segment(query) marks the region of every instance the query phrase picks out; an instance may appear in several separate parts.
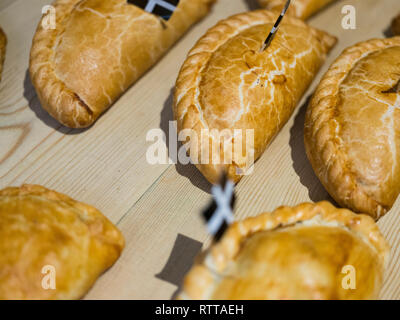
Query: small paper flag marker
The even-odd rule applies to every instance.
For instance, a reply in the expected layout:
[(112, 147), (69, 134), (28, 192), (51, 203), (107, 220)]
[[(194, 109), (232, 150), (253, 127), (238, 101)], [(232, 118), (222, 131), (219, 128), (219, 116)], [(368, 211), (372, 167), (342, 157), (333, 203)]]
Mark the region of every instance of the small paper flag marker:
[(234, 184), (232, 181), (228, 180), (226, 175), (224, 175), (220, 184), (212, 187), (211, 191), (214, 198), (212, 202), (203, 213), (205, 219), (207, 224), (207, 228), (208, 232), (214, 236), (215, 240), (219, 240), (228, 227), (234, 220), (233, 213), (233, 209), (236, 199), (234, 191)]
[(291, 0), (287, 0), (286, 4), (277, 20), (274, 25), (268, 36), (263, 45), (260, 51), (261, 52), (265, 50), (270, 44), (273, 39), (274, 39), (275, 35), (279, 28), (279, 26), (282, 20), (288, 9), (291, 2)]
[(128, 0), (128, 3), (135, 5), (141, 8), (147, 12), (151, 13), (167, 21), (169, 20), (176, 9), (178, 5), (180, 0)]

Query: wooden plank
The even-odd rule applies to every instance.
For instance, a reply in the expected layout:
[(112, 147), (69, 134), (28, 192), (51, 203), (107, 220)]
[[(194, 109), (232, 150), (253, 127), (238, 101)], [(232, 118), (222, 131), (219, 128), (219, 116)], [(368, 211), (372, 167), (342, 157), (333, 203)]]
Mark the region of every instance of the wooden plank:
[[(11, 169), (15, 168), (25, 156), (31, 152), (38, 144), (42, 143), (50, 138), (54, 130), (51, 126), (59, 128), (61, 127), (42, 110), (38, 102), (27, 73), (31, 40), (41, 15), (41, 8), (49, 1), (35, 1), (29, 2), (30, 8), (26, 8), (27, 2), (19, 0), (9, 5), (6, 10), (0, 11), (0, 18), (1, 24), (8, 38), (6, 57), (0, 89), (0, 130), (2, 139), (0, 141), (0, 183), (2, 187), (5, 183), (3, 179)], [(49, 125), (41, 125), (39, 118), (45, 120)]]
[[(151, 143), (145, 141), (148, 130), (161, 128), (168, 134), (168, 121), (172, 119), (171, 107), (173, 86), (180, 67), (188, 51), (202, 34), (219, 20), (232, 14), (256, 8), (255, 0), (219, 0), (212, 14), (197, 25), (151, 70), (136, 84), (89, 130), (72, 130), (61, 126), (42, 110), (27, 74), (30, 43), (41, 14), (41, 8), (51, 2), (42, 0), (2, 0), (0, 4), (0, 21), (9, 38), (9, 42), (3, 78), (0, 84), (0, 188), (25, 182), (41, 184), (96, 206), (122, 229), (128, 245), (119, 261), (100, 279), (86, 298), (125, 299), (167, 299), (173, 296), (179, 283), (203, 243), (207, 245), (209, 240), (199, 216), (200, 210), (208, 203), (210, 186), (193, 166), (171, 165), (150, 165), (146, 160), (146, 151)], [(305, 154), (302, 131), (307, 100), (324, 72), (345, 47), (359, 41), (383, 36), (396, 9), (400, 11), (398, 0), (353, 0), (338, 2), (311, 19), (310, 23), (339, 37), (340, 41), (292, 118), (255, 166), (255, 172), (238, 183), (237, 218), (242, 218), (273, 209), (283, 204), (294, 205), (304, 201), (330, 199), (313, 172)], [(387, 299), (400, 299), (399, 263), (400, 255), (400, 220), (397, 214), (399, 207), (398, 201), (392, 211), (378, 223), (393, 248), (382, 296)], [(357, 7), (357, 30), (344, 30), (341, 26), (341, 7), (350, 3)]]
[(0, 11), (4, 9), (9, 6), (9, 5), (13, 3), (14, 0), (2, 0), (0, 3)]
[[(18, 59), (7, 59), (2, 96), (5, 100), (4, 114), (0, 119), (0, 125), (3, 136), (1, 148), (0, 187), (11, 185), (18, 185), (25, 182), (41, 184), (68, 194), (78, 199), (94, 204), (115, 222), (126, 212), (168, 167), (168, 165), (151, 166), (146, 160), (146, 151), (149, 144), (146, 140), (146, 135), (149, 130), (160, 127), (161, 120), (170, 109), (172, 91), (178, 71), (188, 51), (205, 30), (227, 14), (236, 12), (234, 8), (227, 9), (225, 14), (216, 12), (198, 25), (164, 57), (163, 61), (157, 65), (138, 82), (89, 130), (71, 130), (59, 125), (42, 110), (26, 72), (30, 41), (39, 18), (43, 1), (31, 0), (27, 9), (27, 3), (21, 0), (1, 13), (5, 18), (15, 16), (19, 17), (23, 6), (30, 15), (24, 16), (26, 34), (18, 29), (18, 19), (8, 18), (5, 22), (9, 30), (10, 38), (20, 37), (10, 43), (8, 58), (17, 55)], [(18, 76), (12, 78), (13, 69), (18, 69)], [(18, 43), (28, 44), (22, 47), (17, 46)], [(20, 86), (25, 82), (24, 89)], [(242, 4), (242, 11), (246, 7)]]
[[(196, 244), (203, 243), (207, 246), (209, 240), (198, 214), (209, 201), (209, 185), (194, 167), (178, 165), (169, 169), (118, 224), (124, 234), (128, 236), (127, 247), (123, 255), (114, 268), (100, 279), (86, 298), (145, 299), (164, 299), (174, 297), (180, 281), (193, 261), (193, 257), (199, 249)], [(366, 39), (370, 37), (382, 37), (382, 32), (387, 26), (387, 21), (381, 21), (371, 26), (370, 18), (360, 16), (358, 30), (346, 31), (340, 28), (342, 1), (310, 20), (312, 25), (321, 27), (340, 37), (340, 42), (317, 77), (292, 118), (273, 142), (267, 151), (257, 163), (253, 174), (243, 179), (237, 186), (238, 200), (236, 215), (240, 219), (274, 209), (282, 204), (293, 205), (306, 201), (332, 200), (324, 189), (315, 175), (306, 157), (303, 140), (303, 127), (308, 98), (330, 64), (345, 47), (354, 43), (354, 39)], [(399, 254), (398, 250), (400, 222), (396, 213), (399, 207), (398, 202), (390, 213), (378, 223), (394, 250), (382, 294), (383, 299), (399, 299), (400, 295), (398, 274)], [(365, 8), (362, 2), (356, 1), (356, 8), (358, 12), (374, 7), (380, 14), (388, 16), (393, 9), (394, 1), (384, 1), (386, 10), (378, 10), (374, 1), (365, 1)], [(349, 31), (353, 34), (347, 37)]]

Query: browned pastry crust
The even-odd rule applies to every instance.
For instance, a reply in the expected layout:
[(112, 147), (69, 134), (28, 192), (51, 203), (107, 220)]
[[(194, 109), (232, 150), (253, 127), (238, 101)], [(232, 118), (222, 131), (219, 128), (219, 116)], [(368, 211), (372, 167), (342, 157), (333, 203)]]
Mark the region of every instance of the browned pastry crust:
[[(277, 18), (276, 13), (265, 10), (259, 10), (233, 16), (220, 22), (203, 36), (189, 53), (177, 79), (174, 97), (174, 116), (177, 121), (179, 134), (189, 131), (196, 133), (199, 140), (194, 142), (199, 152), (191, 152), (190, 156), (204, 176), (212, 183), (218, 182), (222, 170), (226, 171), (232, 180), (238, 181), (251, 165), (250, 156), (253, 152), (255, 161), (263, 153), (269, 143), (287, 121), (325, 59), (326, 55), (336, 42), (336, 38), (310, 27), (300, 20), (292, 17), (285, 17), (275, 38), (265, 51), (260, 52), (261, 47)], [(231, 163), (222, 158), (226, 145), (221, 144), (218, 152), (208, 152), (207, 148), (219, 139), (212, 130), (221, 133), (230, 131), (225, 137), (225, 141), (231, 141), (233, 145), (246, 144), (246, 131), (254, 129), (254, 148), (245, 145), (242, 150), (234, 148)], [(234, 135), (234, 130), (241, 130), (243, 140)], [(244, 155), (246, 148), (248, 152)]]
[(146, 71), (159, 60), (164, 53), (183, 35), (188, 28), (208, 13), (211, 5), (216, 0), (181, 0), (177, 9), (168, 22), (162, 22), (160, 18), (122, 0), (56, 0), (53, 4), (56, 10), (57, 26), (55, 30), (45, 30), (40, 22), (33, 40), (30, 58), (30, 75), (42, 105), (52, 116), (64, 125), (75, 128), (88, 127), (106, 110)]
[[(124, 238), (118, 229), (94, 207), (76, 201), (64, 195), (37, 185), (24, 185), (20, 187), (7, 188), (0, 191), (0, 299), (77, 299), (83, 297), (99, 276), (117, 260), (124, 246)], [(54, 267), (56, 278), (55, 289), (43, 289), (42, 282), (47, 273), (42, 273), (45, 266), (50, 266)]]
[(391, 28), (394, 35), (399, 36), (400, 34), (400, 15), (399, 15), (393, 20)]
[[(384, 268), (388, 259), (389, 248), (373, 219), (366, 215), (358, 215), (346, 209), (338, 209), (327, 202), (321, 202), (316, 204), (306, 203), (293, 207), (281, 207), (271, 213), (265, 213), (231, 225), (220, 242), (216, 243), (200, 258), (185, 278), (179, 299), (258, 299), (262, 300), (283, 299), (377, 299), (382, 282)], [(349, 265), (354, 266), (356, 273), (355, 289), (344, 289), (342, 268)]]
[[(292, 1), (287, 14), (290, 14), (304, 20), (306, 19), (330, 3), (331, 3), (337, 0), (296, 0)], [(271, 10), (282, 10), (287, 0), (258, 0), (258, 1), (262, 7)]]
[(0, 80), (1, 82), (1, 78), (4, 61), (5, 60), (6, 48), (7, 40), (6, 36), (1, 28), (0, 29)]
[(358, 212), (367, 213), (377, 219), (390, 209), (400, 192), (400, 170), (398, 152), (400, 145), (399, 129), (400, 125), (400, 92), (395, 90), (400, 79), (400, 37), (371, 40), (357, 44), (345, 50), (330, 68), (320, 83), (308, 108), (305, 124), (305, 143), (307, 154), (316, 174), (332, 197), (341, 205)]

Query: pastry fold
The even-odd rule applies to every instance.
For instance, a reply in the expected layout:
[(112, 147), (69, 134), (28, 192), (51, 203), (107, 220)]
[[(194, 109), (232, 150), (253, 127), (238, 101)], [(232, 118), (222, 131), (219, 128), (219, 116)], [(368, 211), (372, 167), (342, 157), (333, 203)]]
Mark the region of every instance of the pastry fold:
[(387, 212), (392, 206), (400, 192), (400, 94), (399, 90), (400, 78), (400, 37), (388, 39), (375, 39), (357, 44), (345, 50), (342, 54), (332, 65), (321, 81), (308, 108), (305, 123), (305, 144), (308, 157), (316, 174), (332, 197), (342, 206), (347, 207), (357, 212), (367, 213), (377, 219)]
[[(203, 36), (190, 52), (180, 71), (176, 84), (173, 110), (180, 137), (190, 151), (192, 161), (210, 182), (217, 183), (222, 170), (226, 171), (232, 180), (237, 181), (244, 175), (248, 173), (253, 163), (264, 151), (269, 143), (287, 121), (325, 59), (326, 55), (336, 42), (336, 38), (324, 32), (310, 27), (297, 18), (285, 17), (271, 45), (264, 52), (260, 50), (277, 17), (276, 13), (264, 9), (233, 16), (220, 22)], [(190, 137), (184, 140), (186, 133)]]
[[(214, 0), (181, 0), (177, 8), (169, 21), (164, 21), (158, 17), (122, 0), (56, 0), (53, 4), (56, 10), (56, 26), (55, 30), (43, 28), (41, 21), (33, 39), (30, 57), (30, 73), (32, 81), (42, 105), (52, 116), (65, 126), (76, 128), (88, 127), (120, 97), (140, 76), (158, 61), (161, 57), (185, 32), (188, 28), (207, 14)], [(42, 20), (49, 18), (45, 15)], [(155, 92), (158, 88), (152, 88)]]
[(6, 36), (0, 26), (0, 82), (1, 80), (2, 73), (4, 61), (5, 60), (6, 50), (7, 40)]
[[(288, 10), (288, 14), (289, 14), (304, 20), (306, 19), (330, 3), (331, 3), (337, 0), (292, 0), (292, 1)], [(259, 4), (264, 8), (271, 10), (282, 10), (285, 4), (286, 4), (286, 0), (258, 0)]]
[(99, 276), (117, 260), (124, 246), (124, 238), (118, 229), (104, 216), (96, 209), (86, 204), (75, 201), (67, 196), (36, 185), (25, 185), (19, 188), (7, 188), (0, 191), (0, 299), (77, 299), (83, 297)]
[(281, 207), (271, 213), (267, 213), (232, 224), (219, 242), (211, 246), (209, 250), (202, 254), (185, 278), (178, 299), (253, 300), (320, 299), (327, 300), (376, 299), (381, 288), (384, 270), (389, 258), (389, 247), (372, 218), (366, 215), (358, 215), (346, 209), (338, 209), (327, 202), (314, 203), (306, 203), (293, 207)]

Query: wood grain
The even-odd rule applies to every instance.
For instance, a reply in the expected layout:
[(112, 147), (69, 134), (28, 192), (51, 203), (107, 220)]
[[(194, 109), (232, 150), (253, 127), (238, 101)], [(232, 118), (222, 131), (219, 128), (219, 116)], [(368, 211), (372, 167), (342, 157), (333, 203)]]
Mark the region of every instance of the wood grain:
[[(200, 210), (208, 203), (210, 186), (192, 165), (150, 165), (146, 160), (146, 151), (150, 144), (145, 140), (148, 130), (160, 128), (168, 134), (168, 121), (172, 120), (171, 95), (176, 77), (188, 51), (202, 34), (219, 20), (232, 14), (255, 8), (255, 2), (242, 0), (219, 0), (212, 14), (197, 25), (151, 70), (122, 97), (94, 126), (87, 130), (72, 130), (61, 126), (42, 110), (27, 74), (30, 43), (41, 14), (41, 7), (51, 2), (42, 0), (0, 0), (0, 20), (9, 40), (6, 62), (0, 87), (0, 188), (25, 182), (40, 184), (68, 194), (77, 199), (94, 205), (116, 223), (125, 235), (127, 246), (122, 256), (115, 266), (102, 276), (87, 296), (88, 299), (167, 299), (173, 297), (182, 278), (202, 244), (206, 246), (209, 240), (199, 215)], [(253, 174), (244, 178), (237, 186), (238, 199), (236, 214), (238, 219), (273, 209), (283, 204), (293, 205), (306, 201), (331, 200), (314, 174), (305, 154), (303, 142), (303, 122), (308, 99), (323, 73), (344, 48), (354, 43), (374, 37), (383, 37), (389, 26), (391, 19), (400, 9), (398, 0), (351, 0), (337, 2), (311, 19), (310, 23), (339, 37), (339, 42), (293, 116), (257, 163)], [(391, 211), (378, 223), (392, 246), (392, 257), (382, 292), (383, 299), (400, 299), (400, 222), (398, 201)], [(354, 4), (357, 11), (357, 30), (343, 30), (341, 26), (341, 7), (349, 3)]]
[(0, 3), (0, 11), (4, 9), (10, 5), (14, 0), (1, 0)]

